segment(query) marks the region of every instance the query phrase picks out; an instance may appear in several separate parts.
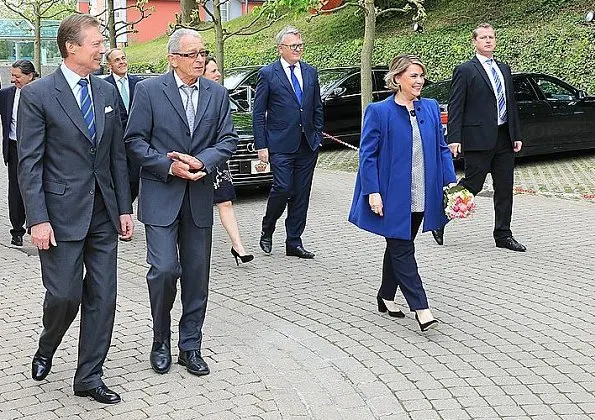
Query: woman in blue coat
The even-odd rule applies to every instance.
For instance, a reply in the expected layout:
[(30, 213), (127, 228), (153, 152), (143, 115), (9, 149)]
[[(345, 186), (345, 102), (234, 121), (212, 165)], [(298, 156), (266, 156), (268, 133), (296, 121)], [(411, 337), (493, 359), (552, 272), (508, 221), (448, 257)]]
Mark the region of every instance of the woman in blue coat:
[(443, 188), (456, 181), (451, 154), (444, 140), (438, 103), (434, 100), (419, 98), (425, 79), (425, 67), (418, 57), (411, 55), (401, 55), (392, 60), (385, 78), (387, 87), (395, 93), (385, 100), (368, 105), (364, 117), (360, 146), (359, 167), (349, 220), (360, 228), (385, 237), (387, 244), (383, 264), (382, 282), (377, 298), (379, 311), (395, 317), (405, 317), (393, 300), (399, 286), (422, 331), (434, 326), (438, 323), (431, 313), (419, 273), (414, 253), (414, 239), (423, 221), (423, 231), (437, 230), (447, 223), (442, 204)]

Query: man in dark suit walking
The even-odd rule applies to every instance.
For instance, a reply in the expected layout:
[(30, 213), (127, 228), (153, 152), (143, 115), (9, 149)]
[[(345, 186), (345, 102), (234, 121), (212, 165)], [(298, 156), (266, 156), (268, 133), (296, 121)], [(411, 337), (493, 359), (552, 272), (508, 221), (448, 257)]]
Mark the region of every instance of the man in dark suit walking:
[(171, 36), (168, 43), (168, 61), (173, 70), (161, 76), (145, 80), (137, 85), (125, 136), (128, 155), (141, 165), (138, 217), (145, 226), (147, 249), (147, 260), (150, 266), (147, 276), (153, 322), (153, 344), (150, 355), (150, 363), (155, 372), (162, 374), (168, 372), (171, 366), (171, 310), (177, 293), (177, 279), (181, 278), (182, 315), (179, 323), (178, 362), (194, 375), (206, 375), (210, 371), (201, 354), (202, 332), (207, 303), (212, 237), (213, 211), (213, 178), (216, 166), (227, 161), (235, 150), (239, 139), (233, 127), (227, 90), (216, 82), (200, 77), (204, 71), (205, 58), (208, 53), (198, 32), (188, 29), (178, 29)]
[(89, 396), (100, 402), (110, 404), (119, 402), (121, 397), (102, 382), (102, 367), (110, 345), (116, 305), (117, 253), (118, 233), (129, 238), (133, 233), (132, 211), (122, 130), (118, 112), (118, 94), (112, 85), (90, 74), (100, 66), (104, 50), (99, 21), (90, 15), (76, 14), (63, 20), (58, 30), (57, 41), (63, 61), (62, 65), (52, 74), (22, 88), (18, 117), (18, 174), (33, 245), (39, 249), (42, 279), (46, 292), (43, 307), (43, 328), (32, 364), (32, 378), (41, 381), (50, 373), (53, 357), (67, 330), (81, 307), (78, 364), (74, 379), (75, 396)]
[[(121, 122), (124, 131), (127, 125), (129, 109), (133, 99), (136, 83), (142, 79), (128, 73), (128, 66), (126, 56), (124, 51), (118, 48), (109, 49), (105, 54), (105, 58), (111, 74), (104, 79), (118, 89), (120, 99), (118, 102)], [(133, 203), (138, 195), (140, 166), (128, 158), (127, 160), (131, 194), (131, 200)]]
[[(453, 73), (450, 96), (448, 104), (448, 141), (451, 151), (455, 157), (464, 151), (465, 177), (458, 182), (476, 196), (482, 190), (487, 173), (491, 173), (494, 187), (495, 225), (493, 235), (497, 247), (523, 252), (527, 249), (514, 238), (510, 227), (512, 214), (513, 197), (514, 153), (520, 151), (522, 147), (520, 124), (510, 67), (506, 64), (494, 59), (493, 54), (496, 47), (496, 39), (493, 27), (489, 24), (481, 24), (471, 33), (476, 52), (475, 58), (456, 67)], [(432, 231), (436, 241), (442, 246), (444, 230)]]
[(314, 258), (315, 253), (305, 250), (301, 237), (305, 228), (313, 175), (322, 138), (322, 131), (324, 123), (323, 110), (317, 72), (315, 68), (301, 61), (304, 45), (300, 32), (295, 28), (288, 26), (281, 30), (276, 37), (280, 59), (260, 70), (255, 95), (253, 113), (253, 128), (256, 147), (260, 161), (270, 163), (273, 176), (273, 182), (262, 224), (260, 246), (265, 253), (272, 253), (272, 237), (277, 222), (287, 207), (286, 230), (286, 255), (309, 259)]
[(10, 231), (12, 237), (11, 245), (22, 246), (25, 232), (25, 210), (17, 177), (18, 154), (17, 149), (17, 116), (21, 89), (27, 84), (34, 80), (38, 76), (33, 64), (27, 60), (18, 60), (11, 65), (11, 80), (14, 85), (0, 90), (0, 115), (2, 126), (3, 142), (2, 140), (4, 162), (8, 168), (8, 199), (9, 217), (12, 227)]

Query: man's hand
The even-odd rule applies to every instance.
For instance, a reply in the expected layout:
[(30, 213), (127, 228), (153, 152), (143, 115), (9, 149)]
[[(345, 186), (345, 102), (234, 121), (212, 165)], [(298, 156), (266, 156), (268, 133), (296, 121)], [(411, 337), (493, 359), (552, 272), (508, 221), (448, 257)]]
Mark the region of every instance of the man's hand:
[(197, 172), (204, 168), (204, 164), (199, 160), (195, 157), (187, 154), (179, 153), (181, 152), (172, 151), (167, 154), (168, 158), (182, 162), (188, 165), (190, 169), (190, 172)]
[(57, 246), (57, 243), (54, 234), (53, 228), (49, 222), (44, 222), (39, 224), (38, 224), (31, 227), (31, 238), (32, 244), (40, 250), (47, 250), (50, 246)]
[(515, 141), (514, 144), (513, 151), (515, 152), (519, 152), (522, 148), (522, 141)]
[(196, 181), (206, 176), (206, 172), (199, 170), (204, 168), (204, 164), (199, 160), (192, 156), (173, 151), (168, 153), (167, 157), (173, 160), (171, 167), (171, 171), (173, 175), (191, 181)]
[(259, 160), (265, 163), (269, 163), (269, 155), (268, 148), (263, 148), (265, 149), (260, 149), (257, 151)]
[(119, 216), (120, 226), (120, 239), (127, 241), (131, 239), (133, 234), (134, 229), (134, 225), (133, 220), (130, 214), (123, 214)]
[(449, 148), (454, 157), (456, 158), (461, 151), (461, 143), (452, 143), (448, 145)]

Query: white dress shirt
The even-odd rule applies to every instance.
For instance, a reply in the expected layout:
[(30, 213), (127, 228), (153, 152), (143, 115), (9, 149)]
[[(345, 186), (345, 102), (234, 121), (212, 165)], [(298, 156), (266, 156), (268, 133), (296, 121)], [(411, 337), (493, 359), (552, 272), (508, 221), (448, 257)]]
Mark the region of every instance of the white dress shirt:
[[(122, 98), (122, 82), (120, 82), (120, 79), (124, 79), (124, 85), (126, 86), (126, 90), (128, 94), (129, 102), (130, 100), (130, 86), (128, 78), (126, 74), (124, 77), (119, 76), (114, 73), (112, 73), (112, 75), (115, 81), (116, 85), (116, 86)], [(131, 104), (127, 104), (128, 106)]]
[[(493, 91), (496, 98), (496, 104), (498, 104), (498, 99), (496, 83), (492, 71), (492, 67), (488, 61), (489, 60), (493, 60), (493, 67), (496, 71), (500, 78), (505, 102), (506, 104), (506, 90), (505, 81), (502, 73), (499, 67), (494, 59), (483, 56), (477, 53), (476, 56), (484, 68), (492, 85)], [(498, 125), (503, 125), (506, 121), (501, 119), (497, 107), (496, 111), (497, 113)]]
[[(174, 76), (182, 102), (183, 106), (185, 106), (187, 99), (186, 95), (181, 91), (180, 87), (186, 85), (179, 77), (175, 71), (174, 69)], [(198, 102), (199, 78), (198, 78), (194, 85), (196, 86), (196, 88), (192, 93), (192, 101), (194, 108), (195, 112), (197, 110)]]
[[(280, 58), (280, 61), (283, 68), (292, 88), (293, 88), (293, 83), (291, 79), (291, 70), (290, 68), (291, 64), (290, 64), (282, 58)], [(303, 92), (303, 81), (301, 69), (299, 60), (295, 65), (294, 73), (296, 77)]]
[(13, 104), (12, 111), (12, 116), (9, 129), (9, 140), (17, 141), (16, 129), (17, 125), (17, 115), (20, 97), (21, 89), (16, 88)]
[(60, 67), (60, 68), (67, 82), (70, 87), (80, 109), (81, 106), (81, 101), (80, 94), (82, 87), (78, 83), (81, 79), (85, 79), (89, 82), (88, 87), (88, 91), (91, 99), (91, 103), (94, 108), (93, 102), (92, 91), (89, 76), (85, 77), (82, 77), (68, 68), (63, 62)]

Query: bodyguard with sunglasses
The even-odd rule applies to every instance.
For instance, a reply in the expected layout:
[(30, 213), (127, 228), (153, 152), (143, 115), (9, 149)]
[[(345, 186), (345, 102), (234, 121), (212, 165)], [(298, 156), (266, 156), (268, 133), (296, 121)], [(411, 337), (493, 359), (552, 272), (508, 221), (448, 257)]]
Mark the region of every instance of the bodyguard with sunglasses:
[(303, 247), (301, 236), (305, 228), (313, 175), (321, 142), (324, 119), (317, 72), (315, 68), (301, 61), (304, 47), (300, 32), (295, 28), (288, 26), (278, 33), (276, 39), (280, 59), (260, 70), (255, 95), (253, 111), (253, 127), (255, 143), (260, 160), (271, 165), (273, 176), (273, 182), (262, 224), (260, 246), (265, 253), (270, 254), (272, 250), (272, 237), (276, 227), (276, 223), (287, 207), (286, 230), (286, 255), (307, 259), (314, 258), (314, 254)]
[(168, 59), (172, 71), (164, 75), (142, 81), (137, 84), (125, 135), (128, 156), (141, 166), (138, 218), (145, 225), (147, 248), (147, 261), (150, 266), (147, 276), (153, 322), (153, 343), (150, 355), (150, 363), (155, 372), (163, 374), (169, 371), (172, 359), (170, 347), (171, 327), (171, 310), (176, 296), (177, 282), (180, 277), (182, 313), (179, 323), (178, 362), (194, 375), (207, 375), (210, 369), (201, 355), (202, 329), (206, 310), (209, 278), (213, 219), (213, 176), (216, 166), (227, 161), (236, 149), (238, 137), (233, 127), (227, 90), (216, 82), (202, 78), (207, 51), (198, 32), (188, 29), (179, 29), (172, 34), (168, 43)]

